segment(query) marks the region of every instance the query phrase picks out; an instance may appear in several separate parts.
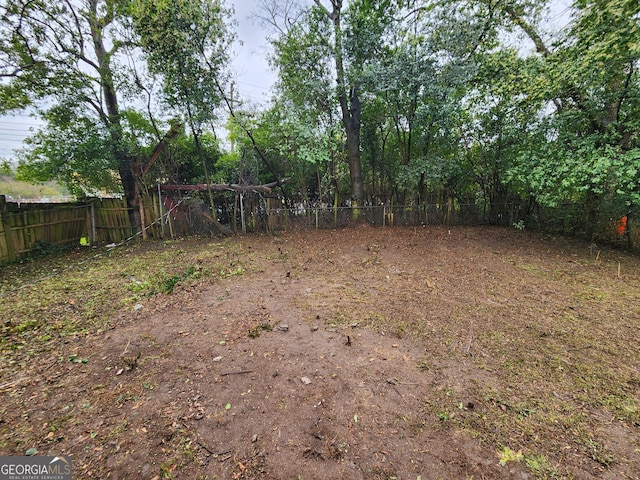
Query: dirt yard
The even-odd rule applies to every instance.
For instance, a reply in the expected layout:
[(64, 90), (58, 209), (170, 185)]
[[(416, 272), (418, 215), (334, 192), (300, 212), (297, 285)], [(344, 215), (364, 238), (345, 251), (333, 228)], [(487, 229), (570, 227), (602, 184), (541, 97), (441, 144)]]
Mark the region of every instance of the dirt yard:
[(20, 455), (35, 448), (38, 455), (73, 455), (74, 479), (520, 479), (551, 478), (584, 479), (640, 479), (640, 258), (592, 245), (504, 228), (379, 228), (360, 226), (338, 231), (314, 231), (225, 239), (197, 239), (139, 244), (110, 251), (84, 250), (0, 270), (0, 329), (0, 455)]

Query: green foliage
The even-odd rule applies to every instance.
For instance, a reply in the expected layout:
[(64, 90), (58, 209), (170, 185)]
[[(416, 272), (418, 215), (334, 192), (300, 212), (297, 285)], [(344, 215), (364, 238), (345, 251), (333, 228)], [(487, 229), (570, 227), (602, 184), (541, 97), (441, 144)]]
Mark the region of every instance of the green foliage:
[[(138, 35), (151, 72), (161, 77), (163, 83), (164, 99), (169, 107), (179, 112), (185, 118), (193, 139), (196, 153), (193, 157), (201, 163), (205, 182), (209, 183), (211, 179), (209, 173), (210, 165), (216, 161), (208, 158), (202, 144), (203, 136), (203, 127), (216, 118), (215, 110), (221, 102), (224, 87), (223, 69), (228, 59), (228, 50), (233, 37), (229, 34), (225, 23), (231, 13), (224, 9), (219, 0), (191, 0), (165, 1), (134, 0), (132, 9), (134, 29)], [(178, 163), (178, 177), (194, 176), (194, 170)], [(213, 216), (214, 202), (209, 190), (209, 201)], [(189, 161), (188, 166), (193, 168), (193, 163)]]
[(344, 47), (348, 56), (355, 65), (363, 65), (370, 62), (383, 53), (384, 47), (382, 40), (396, 23), (394, 17), (397, 12), (397, 2), (390, 0), (360, 0), (350, 2), (345, 14), (345, 36)]
[(11, 176), (13, 173), (13, 168), (11, 164), (8, 160), (4, 160), (0, 159), (0, 175), (5, 176)]
[(31, 249), (28, 254), (23, 257), (20, 261), (20, 263), (28, 262), (36, 260), (50, 255), (64, 252), (68, 251), (73, 248), (73, 245), (55, 245), (42, 240), (39, 240), (32, 245)]
[(518, 462), (523, 461), (524, 457), (521, 451), (515, 452), (508, 447), (505, 446), (499, 454), (500, 458), (499, 465), (504, 466), (509, 462)]
[[(523, 149), (521, 156), (523, 166), (521, 178), (533, 185), (535, 194), (544, 203), (558, 203), (564, 200), (582, 200), (589, 196), (603, 199), (608, 196), (615, 203), (617, 197), (627, 207), (638, 204), (638, 136), (640, 128), (637, 118), (640, 107), (639, 85), (637, 72), (633, 66), (640, 58), (637, 15), (640, 11), (638, 2), (598, 2), (582, 1), (575, 4), (574, 21), (566, 43), (559, 45), (540, 70), (540, 90), (556, 103), (556, 112), (549, 120), (534, 127), (528, 151)], [(530, 159), (523, 158), (531, 152), (537, 161), (533, 164)]]
[(70, 105), (61, 105), (50, 110), (44, 114), (47, 125), (25, 141), (28, 147), (19, 153), (19, 162), (16, 175), (17, 179), (30, 182), (45, 182), (51, 180), (57, 180), (68, 188), (70, 192), (76, 195), (83, 195), (95, 191), (119, 192), (121, 189), (117, 172), (118, 164), (110, 144), (111, 138), (96, 120), (86, 117)]
[[(475, 179), (487, 194), (518, 195), (544, 205), (558, 205), (564, 202), (583, 204), (586, 212), (595, 210), (605, 202), (624, 214), (638, 204), (638, 147), (640, 99), (637, 67), (639, 59), (637, 18), (640, 8), (637, 2), (581, 1), (572, 8), (573, 21), (554, 44), (545, 44), (540, 20), (544, 2), (501, 3), (491, 16), (485, 17), (484, 40), (500, 31), (518, 33), (533, 43), (535, 52), (528, 52), (522, 48), (515, 50), (490, 41), (477, 43), (472, 52), (477, 68), (473, 86), (466, 94), (468, 119), (463, 137)], [(487, 7), (481, 2), (466, 1), (456, 3), (462, 24), (479, 22)], [(463, 53), (447, 47), (449, 52), (458, 55)]]
[(228, 51), (232, 38), (227, 29), (227, 23), (230, 12), (224, 9), (218, 0), (170, 0), (157, 1), (135, 0), (132, 5), (133, 24), (148, 61), (151, 72), (162, 76), (165, 98), (168, 106), (177, 107), (188, 113), (189, 117), (197, 119), (198, 124), (212, 119), (214, 109), (220, 102), (219, 85), (224, 83), (221, 76), (221, 71), (228, 58)]
[(194, 278), (194, 274), (198, 271), (191, 265), (184, 273), (174, 275), (168, 278), (162, 282), (160, 288), (162, 292), (168, 294), (172, 293), (176, 285), (180, 282), (186, 279), (190, 278)]
[(281, 82), (280, 87), (287, 96), (294, 104), (321, 111), (326, 110), (333, 90), (331, 59), (331, 49), (326, 37), (326, 32), (331, 29), (329, 19), (319, 9), (310, 9), (301, 19), (288, 30), (272, 41), (274, 53), (271, 59), (272, 65), (277, 66)]
[(258, 338), (260, 335), (262, 331), (272, 331), (273, 327), (268, 323), (263, 323), (251, 328), (249, 328), (248, 335), (249, 338)]
[[(288, 198), (303, 199), (315, 196), (322, 192), (323, 196), (329, 191), (330, 185), (337, 174), (333, 160), (344, 141), (337, 118), (333, 118), (326, 112), (319, 112), (296, 105), (289, 99), (282, 98), (273, 102), (272, 106), (261, 114), (253, 128), (253, 134), (261, 150), (268, 158), (278, 176), (293, 178), (284, 186)], [(245, 173), (252, 154), (252, 147), (246, 140), (236, 146), (239, 150), (238, 167)], [(269, 175), (260, 168), (253, 168), (254, 175)]]
[(160, 133), (156, 131), (156, 127), (149, 117), (142, 112), (129, 108), (122, 111), (123, 135), (123, 139), (127, 145), (127, 149), (132, 152), (142, 152), (150, 154), (157, 142), (157, 139)]
[[(161, 158), (150, 172), (151, 179), (154, 175), (162, 181), (179, 184), (186, 184), (205, 183), (203, 165), (191, 135), (180, 135), (172, 141)], [(215, 168), (217, 172), (213, 180), (222, 183), (230, 180), (226, 177), (226, 170), (216, 167), (223, 155), (217, 138), (211, 133), (203, 132), (199, 137), (203, 159), (210, 170)]]
[(15, 100), (2, 104), (1, 111), (32, 105), (35, 110), (42, 109), (47, 126), (31, 138), (22, 155), (18, 175), (31, 180), (59, 179), (75, 193), (93, 190), (125, 191), (132, 198), (134, 185), (130, 172), (139, 145), (135, 135), (128, 135), (123, 129), (129, 121), (121, 112), (120, 103), (124, 94), (134, 103), (144, 88), (128, 57), (135, 48), (135, 39), (131, 31), (126, 0), (90, 0), (84, 3), (9, 0), (1, 7), (0, 28), (3, 37), (0, 52), (0, 74), (5, 80), (0, 91), (0, 97), (14, 96)]
[[(35, 181), (58, 179), (75, 193), (101, 189), (115, 190), (131, 159), (148, 156), (161, 134), (163, 122), (151, 121), (153, 91), (145, 74), (160, 80), (163, 99), (170, 116), (187, 118), (188, 134), (175, 138), (146, 178), (183, 183), (211, 181), (260, 183), (275, 176), (293, 178), (283, 189), (290, 198), (330, 203), (362, 179), (369, 202), (395, 199), (408, 203), (430, 198), (484, 199), (494, 204), (525, 198), (530, 204), (557, 205), (571, 201), (591, 213), (604, 205), (624, 215), (640, 206), (640, 4), (632, 0), (578, 0), (569, 6), (566, 25), (550, 25), (542, 22), (552, 3), (540, 0), (423, 2), (385, 0), (323, 1), (296, 4), (262, 3), (269, 12), (262, 18), (274, 26), (270, 62), (280, 77), (272, 104), (261, 113), (239, 108), (228, 126), (232, 151), (223, 153), (214, 135), (207, 132), (227, 87), (225, 70), (232, 40), (230, 13), (220, 0), (148, 0), (116, 1), (92, 0), (83, 11), (69, 3), (51, 5), (41, 0), (25, 3), (10, 0), (0, 16), (0, 73), (6, 79), (0, 88), (3, 110), (47, 100), (46, 126), (29, 140), (28, 148), (21, 154), (18, 177)], [(143, 52), (149, 66), (135, 72), (121, 59), (127, 54)], [(118, 108), (120, 96), (132, 104), (144, 97), (148, 111)], [(100, 44), (112, 49), (105, 52), (90, 48)], [(255, 154), (254, 140), (264, 158)]]

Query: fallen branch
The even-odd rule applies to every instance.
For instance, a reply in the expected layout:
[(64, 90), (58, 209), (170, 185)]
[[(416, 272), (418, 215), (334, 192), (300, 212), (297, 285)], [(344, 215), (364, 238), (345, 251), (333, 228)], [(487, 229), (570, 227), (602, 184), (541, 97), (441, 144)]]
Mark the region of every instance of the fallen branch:
[(401, 393), (397, 388), (395, 384), (394, 383), (386, 382), (390, 384), (394, 391), (398, 394), (402, 401), (406, 403), (407, 401)]
[(239, 193), (255, 192), (258, 193), (271, 193), (273, 188), (289, 181), (289, 177), (281, 180), (261, 185), (250, 185), (228, 184), (215, 184), (173, 185), (166, 184), (160, 186), (161, 190), (166, 191), (205, 191), (209, 188), (214, 191), (231, 191)]
[(128, 345), (126, 345), (124, 350), (121, 355), (122, 356), (124, 356), (126, 353), (130, 344), (131, 341), (130, 337), (127, 344)]
[(474, 334), (474, 322), (473, 319), (470, 323), (468, 334), (467, 342), (464, 348), (464, 355), (467, 356), (470, 354), (470, 349)]
[(236, 374), (242, 374), (251, 373), (254, 371), (250, 370), (240, 370), (242, 371), (224, 372), (220, 375), (222, 376), (226, 376)]

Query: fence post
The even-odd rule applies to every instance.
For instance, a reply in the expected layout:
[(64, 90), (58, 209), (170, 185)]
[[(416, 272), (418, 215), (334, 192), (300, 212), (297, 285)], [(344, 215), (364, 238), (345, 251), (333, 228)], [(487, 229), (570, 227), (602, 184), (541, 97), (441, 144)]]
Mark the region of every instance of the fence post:
[(165, 234), (165, 223), (163, 211), (163, 205), (160, 185), (159, 182), (157, 187), (158, 193), (158, 198), (159, 212), (161, 223), (161, 238), (163, 238), (164, 240)]
[(6, 199), (5, 195), (0, 195), (0, 221), (2, 224), (3, 230), (5, 234), (5, 238), (8, 257), (8, 262), (15, 262), (16, 260), (15, 246), (11, 226), (10, 218), (7, 206)]
[(91, 201), (90, 204), (91, 226), (91, 244), (94, 246), (97, 240), (96, 227), (95, 209), (95, 205), (93, 201)]
[(242, 233), (246, 235), (246, 226), (245, 221), (244, 208), (243, 193), (240, 193), (240, 200), (241, 220), (241, 225)]

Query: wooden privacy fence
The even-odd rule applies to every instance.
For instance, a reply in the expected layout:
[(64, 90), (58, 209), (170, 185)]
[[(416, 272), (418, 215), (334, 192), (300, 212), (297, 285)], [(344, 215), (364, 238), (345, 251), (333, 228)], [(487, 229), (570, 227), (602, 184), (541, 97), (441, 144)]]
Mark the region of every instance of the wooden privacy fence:
[(71, 244), (79, 244), (82, 238), (88, 243), (120, 241), (133, 233), (130, 225), (126, 203), (120, 199), (91, 199), (67, 203), (19, 203), (7, 202), (4, 196), (0, 194), (0, 263), (12, 262), (27, 254), (38, 246), (59, 246)]
[[(115, 243), (121, 242), (141, 233), (139, 227), (132, 228), (130, 217), (130, 211), (124, 199), (116, 198), (88, 198), (77, 202), (59, 203), (21, 203), (7, 202), (5, 195), (0, 195), (0, 264), (13, 262), (29, 253), (39, 246), (79, 245), (84, 238), (86, 244)], [(192, 206), (188, 209), (181, 205), (181, 198), (165, 197), (155, 192), (151, 192), (143, 198), (145, 235), (152, 238), (164, 238), (169, 236), (189, 234), (194, 229), (192, 217), (200, 217), (199, 209)]]

